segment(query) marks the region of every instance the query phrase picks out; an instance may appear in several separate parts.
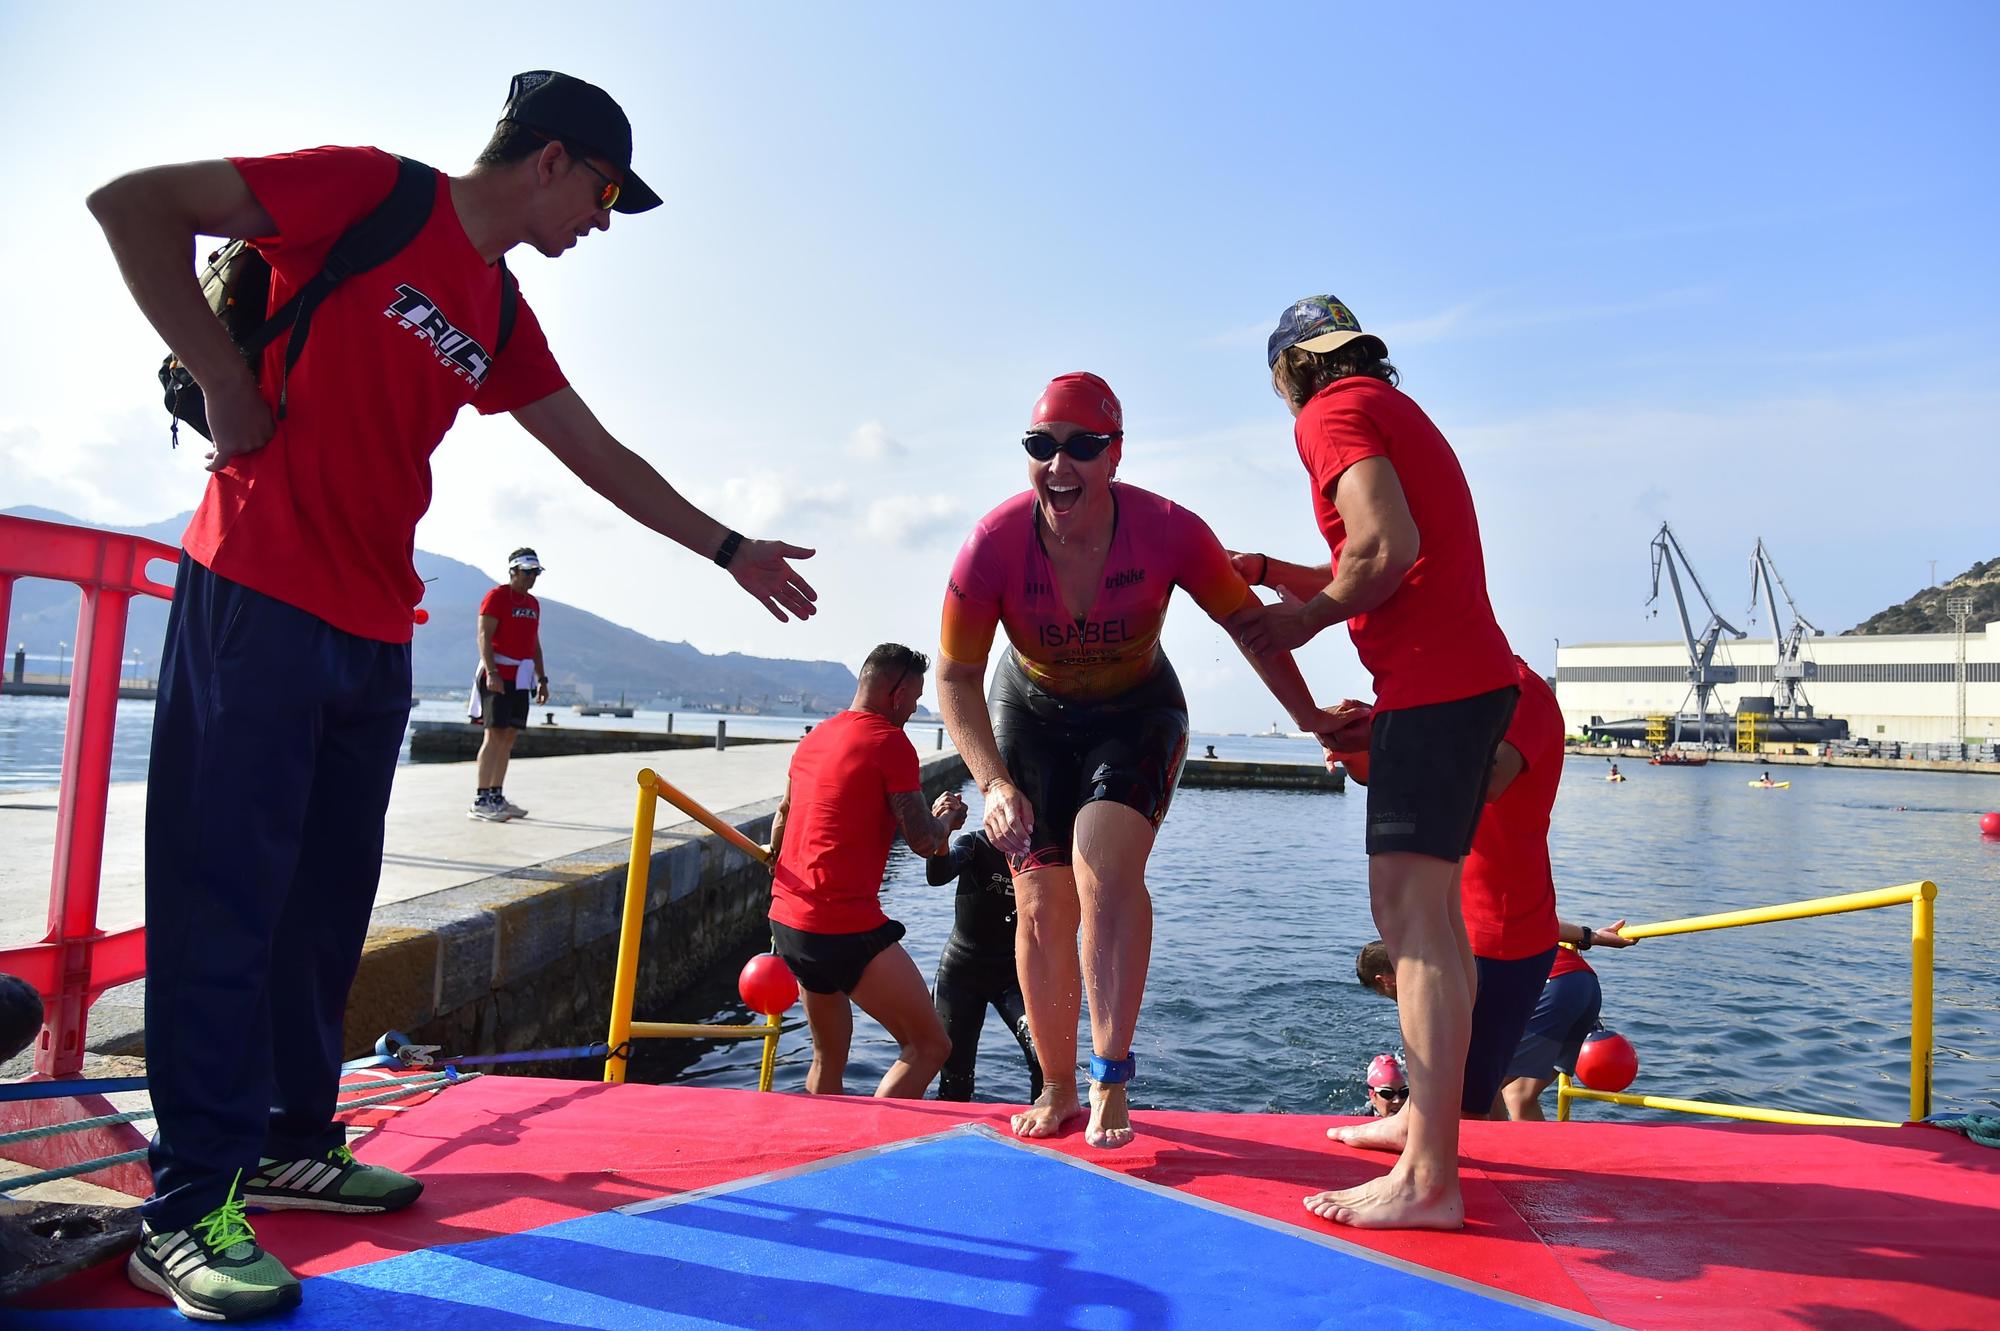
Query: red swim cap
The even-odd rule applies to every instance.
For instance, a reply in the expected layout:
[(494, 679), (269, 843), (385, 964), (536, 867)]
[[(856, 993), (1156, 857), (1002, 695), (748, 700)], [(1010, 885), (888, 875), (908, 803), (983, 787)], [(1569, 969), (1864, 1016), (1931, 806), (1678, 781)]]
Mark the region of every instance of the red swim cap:
[(1402, 1085), (1405, 1079), (1401, 1065), (1394, 1054), (1384, 1053), (1376, 1056), (1371, 1062), (1367, 1075), (1367, 1085), (1371, 1088), (1391, 1087)]
[(1031, 426), (1060, 421), (1097, 433), (1110, 434), (1123, 433), (1122, 408), (1117, 397), (1103, 379), (1091, 373), (1074, 372), (1059, 376), (1050, 382), (1035, 405), (1030, 420)]

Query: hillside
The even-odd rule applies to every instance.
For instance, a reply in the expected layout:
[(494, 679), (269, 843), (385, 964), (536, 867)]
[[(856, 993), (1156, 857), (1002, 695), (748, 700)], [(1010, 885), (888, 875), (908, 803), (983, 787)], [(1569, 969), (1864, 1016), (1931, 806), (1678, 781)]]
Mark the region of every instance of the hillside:
[[(686, 643), (658, 640), (545, 595), (541, 598), (552, 678), (559, 695), (587, 687), (598, 700), (623, 696), (635, 703), (667, 702), (692, 709), (747, 709), (778, 712), (836, 710), (848, 704), (856, 684), (852, 670), (839, 663), (706, 654)], [(424, 603), (431, 620), (414, 631), (413, 674), (419, 693), (468, 688), (476, 658), (474, 631), (477, 606), (493, 579), (476, 567), (420, 549), (415, 554), (416, 571), (428, 582)], [(6, 651), (23, 642), (32, 655), (52, 657), (74, 637), (79, 594), (72, 586), (44, 581), (16, 583)], [(133, 603), (126, 644), (139, 652), (140, 674), (150, 678), (157, 669), (167, 614), (166, 602), (145, 597)], [(125, 530), (176, 546), (189, 515)], [(39, 520), (90, 526), (60, 512), (24, 506), (0, 511)]]
[(1979, 563), (1940, 586), (1924, 589), (1904, 602), (1877, 613), (1848, 632), (1859, 635), (1937, 633), (1954, 632), (1956, 627), (1944, 608), (1947, 597), (1969, 595), (1973, 602), (1970, 629), (1978, 633), (1987, 622), (2000, 621), (2000, 557)]

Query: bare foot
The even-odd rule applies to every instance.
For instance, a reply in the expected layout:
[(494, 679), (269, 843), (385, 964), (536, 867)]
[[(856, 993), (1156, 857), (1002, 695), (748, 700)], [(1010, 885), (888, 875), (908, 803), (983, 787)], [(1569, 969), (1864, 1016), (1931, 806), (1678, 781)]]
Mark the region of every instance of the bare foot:
[(1047, 1085), (1030, 1108), (1011, 1117), (1011, 1127), (1016, 1136), (1028, 1138), (1041, 1138), (1055, 1136), (1067, 1122), (1084, 1113), (1074, 1086)]
[(1127, 1087), (1124, 1083), (1102, 1084), (1093, 1082), (1090, 1093), (1091, 1107), (1091, 1120), (1085, 1131), (1085, 1140), (1088, 1145), (1102, 1149), (1118, 1149), (1127, 1145), (1136, 1137), (1130, 1121)]
[(1455, 1176), (1448, 1185), (1424, 1190), (1418, 1188), (1411, 1176), (1400, 1167), (1391, 1173), (1352, 1188), (1319, 1193), (1302, 1199), (1305, 1207), (1315, 1215), (1335, 1223), (1370, 1229), (1458, 1229), (1464, 1225), (1463, 1202)]
[(1407, 1140), (1408, 1124), (1407, 1111), (1383, 1118), (1376, 1118), (1359, 1125), (1329, 1128), (1326, 1134), (1328, 1138), (1345, 1145), (1366, 1149), (1394, 1152), (1402, 1151)]

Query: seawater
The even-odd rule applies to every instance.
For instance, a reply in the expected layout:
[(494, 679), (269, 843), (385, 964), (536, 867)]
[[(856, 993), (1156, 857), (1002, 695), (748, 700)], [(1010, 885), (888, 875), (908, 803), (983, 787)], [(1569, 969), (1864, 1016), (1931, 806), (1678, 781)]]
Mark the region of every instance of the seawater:
[[(1666, 919), (1931, 879), (1937, 882), (1935, 1105), (2000, 1112), (2000, 848), (1977, 832), (1978, 813), (2000, 807), (2000, 776), (1786, 767), (1790, 790), (1749, 789), (1757, 769), (1733, 763), (1674, 770), (1621, 761), (1628, 782), (1607, 784), (1603, 760), (1569, 758), (1551, 832), (1560, 911), (1591, 925)], [(1182, 789), (1162, 830), (1148, 871), (1156, 912), (1154, 956), (1137, 1038), (1139, 1105), (1235, 1111), (1358, 1112), (1367, 1060), (1400, 1045), (1393, 1007), (1354, 983), (1353, 952), (1371, 936), (1362, 845), (1365, 791), (1342, 795)], [(1605, 1021), (1634, 1041), (1643, 1062), (1640, 1090), (1894, 1120), (1907, 1112), (1909, 911), (1901, 908), (1665, 939), (1590, 954), (1605, 989)], [(65, 700), (0, 696), (0, 791), (52, 786), (59, 772)], [(927, 887), (919, 860), (899, 846), (884, 883), (885, 907), (910, 929), (905, 945), (928, 975), (951, 928), (952, 887)], [(636, 1076), (730, 1086), (755, 1085), (757, 1045), (666, 1042), (643, 1046)], [(978, 1098), (1018, 1101), (1028, 1084), (1014, 1040), (990, 1015), (981, 1043)], [(663, 1020), (749, 1021), (733, 989), (740, 956), (719, 968)], [(1196, 734), (1191, 754), (1309, 763), (1318, 751), (1308, 740)], [(153, 705), (131, 700), (118, 708), (112, 779), (143, 780)], [(885, 1031), (860, 1017), (848, 1073), (849, 1091), (869, 1091), (895, 1056)], [(736, 735), (796, 737), (806, 719), (676, 713), (675, 730), (712, 734), (718, 718)], [(802, 1028), (782, 1039), (777, 1085), (802, 1090), (810, 1046)], [(604, 728), (663, 729), (665, 713), (643, 712), (631, 719), (590, 718)], [(921, 754), (934, 751), (936, 722), (913, 721), (908, 729)], [(1647, 1118), (1645, 1111), (1579, 1104), (1578, 1117)], [(418, 719), (462, 718), (460, 703), (424, 701)], [(562, 725), (583, 720), (555, 708)]]
[[(1581, 923), (1646, 922), (1862, 890), (1927, 878), (1939, 883), (1935, 955), (1935, 1106), (2000, 1111), (2000, 949), (2000, 843), (1979, 836), (1977, 813), (2000, 805), (2000, 779), (1985, 775), (1786, 768), (1790, 790), (1751, 790), (1742, 764), (1664, 770), (1624, 761), (1627, 783), (1606, 783), (1603, 760), (1568, 759), (1551, 832), (1560, 913)], [(1364, 1069), (1373, 1054), (1401, 1048), (1394, 1007), (1357, 986), (1353, 955), (1374, 933), (1366, 897), (1363, 790), (1343, 794), (1183, 789), (1176, 797), (1149, 866), (1156, 918), (1152, 965), (1136, 1041), (1136, 1105), (1220, 1111), (1360, 1112)], [(1911, 911), (1903, 907), (1662, 939), (1589, 954), (1604, 986), (1604, 1021), (1632, 1040), (1643, 1062), (1640, 1091), (1899, 1121), (1907, 1114)], [(899, 846), (884, 884), (885, 909), (909, 928), (905, 945), (928, 976), (950, 929), (952, 887), (927, 887), (919, 859)], [(635, 1076), (754, 1087), (758, 1044), (643, 1049)], [(1027, 1077), (1015, 1042), (990, 1012), (981, 1041), (977, 1099), (1025, 1098)], [(664, 1020), (751, 1021), (734, 992), (735, 959)], [(895, 1056), (887, 1032), (859, 1016), (846, 1089), (866, 1095)], [(1312, 746), (1292, 741), (1196, 736), (1225, 756), (1309, 759)], [(777, 1087), (802, 1090), (810, 1043), (802, 1027), (781, 1039)], [(1648, 1119), (1650, 1112), (1578, 1103), (1576, 1118)]]

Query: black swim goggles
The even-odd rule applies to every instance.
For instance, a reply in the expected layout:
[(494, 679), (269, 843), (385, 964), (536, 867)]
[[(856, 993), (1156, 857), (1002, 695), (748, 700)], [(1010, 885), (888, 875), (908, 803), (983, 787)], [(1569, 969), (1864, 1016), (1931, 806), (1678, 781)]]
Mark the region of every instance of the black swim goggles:
[(1122, 433), (1074, 433), (1065, 441), (1059, 442), (1054, 435), (1046, 431), (1030, 431), (1023, 436), (1022, 445), (1032, 458), (1040, 462), (1049, 462), (1060, 452), (1066, 452), (1074, 461), (1085, 462), (1093, 460), (1111, 445), (1122, 440)]

